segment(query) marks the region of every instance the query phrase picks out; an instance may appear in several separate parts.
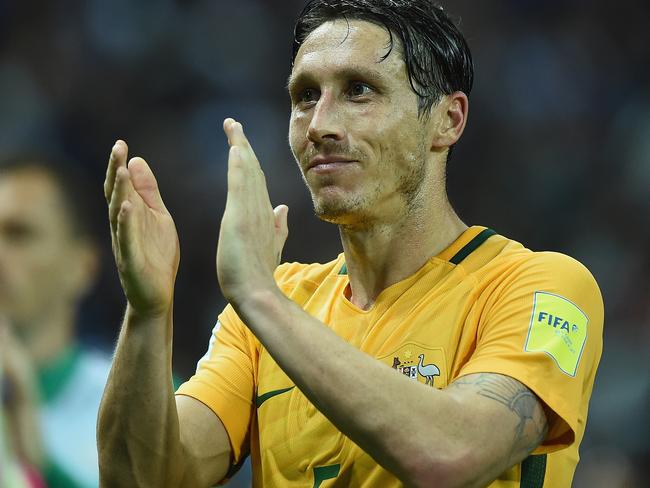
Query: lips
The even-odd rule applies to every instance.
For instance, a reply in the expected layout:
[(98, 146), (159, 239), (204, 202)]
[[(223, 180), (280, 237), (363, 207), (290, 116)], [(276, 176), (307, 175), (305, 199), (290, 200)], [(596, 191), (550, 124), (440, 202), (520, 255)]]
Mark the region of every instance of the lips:
[(330, 155), (326, 156), (317, 156), (311, 159), (307, 167), (307, 170), (320, 166), (326, 167), (341, 164), (351, 163), (357, 161), (345, 157), (337, 155)]

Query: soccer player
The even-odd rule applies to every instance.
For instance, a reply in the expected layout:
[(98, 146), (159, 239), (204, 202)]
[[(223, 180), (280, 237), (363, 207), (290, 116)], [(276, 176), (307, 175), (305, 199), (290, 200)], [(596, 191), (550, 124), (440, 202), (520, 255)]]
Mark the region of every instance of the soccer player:
[(6, 318), (5, 337), (14, 341), (0, 350), (11, 350), (12, 369), (21, 375), (23, 384), (33, 383), (37, 394), (30, 396), (30, 407), (37, 409), (40, 422), (40, 432), (35, 428), (29, 432), (29, 446), (36, 446), (38, 436), (42, 437), (44, 450), (43, 473), (48, 486), (60, 488), (90, 488), (98, 486), (99, 474), (97, 466), (96, 439), (97, 412), (111, 364), (109, 355), (82, 344), (76, 333), (80, 303), (94, 285), (99, 269), (99, 254), (80, 192), (78, 175), (41, 157), (23, 156), (0, 162), (0, 314)]
[(38, 398), (36, 383), (28, 353), (24, 349), (21, 343), (12, 334), (6, 319), (0, 313), (0, 487), (29, 488), (43, 487), (39, 472), (42, 468), (43, 458), (37, 410)]
[(216, 263), (220, 287), (229, 304), (220, 316), (196, 374), (174, 394), (171, 383), (173, 287), (179, 259), (178, 237), (148, 164), (141, 157), (127, 161), (127, 144), (118, 140), (111, 152), (105, 186), (117, 265), (128, 303), (111, 373), (100, 412), (99, 431), (100, 472), (105, 486), (210, 486), (229, 477), (248, 454), (252, 458), (254, 486), (416, 486), (569, 487), (577, 461), (593, 382), (602, 347), (603, 305), (598, 287), (589, 272), (572, 258), (552, 252), (533, 252), (485, 227), (465, 225), (450, 205), (445, 192), (445, 166), (451, 147), (460, 139), (466, 123), (473, 70), (467, 42), (442, 10), (425, 0), (317, 0), (309, 3), (297, 20), (293, 64), (288, 86), (291, 98), (290, 145), (311, 194), (317, 216), (339, 227), (343, 252), (329, 264), (277, 264), (287, 233), (287, 206), (271, 207), (263, 173), (240, 123), (227, 118), (223, 126), (230, 145), (227, 201), (220, 232)]

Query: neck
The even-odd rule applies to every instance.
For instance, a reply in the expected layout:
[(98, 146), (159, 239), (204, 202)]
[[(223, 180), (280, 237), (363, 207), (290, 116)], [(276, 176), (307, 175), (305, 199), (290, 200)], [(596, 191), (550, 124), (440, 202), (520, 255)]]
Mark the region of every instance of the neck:
[(20, 337), (36, 368), (40, 369), (47, 366), (59, 358), (74, 341), (74, 329), (75, 315), (66, 307), (51, 307), (45, 315), (29, 324), (22, 324), (18, 327)]
[(374, 223), (361, 229), (339, 226), (350, 282), (349, 298), (354, 304), (363, 309), (369, 309), (383, 290), (415, 273), (419, 269), (431, 258), (447, 248), (467, 227), (460, 219), (444, 196), (432, 204), (413, 206), (398, 217), (390, 220)]

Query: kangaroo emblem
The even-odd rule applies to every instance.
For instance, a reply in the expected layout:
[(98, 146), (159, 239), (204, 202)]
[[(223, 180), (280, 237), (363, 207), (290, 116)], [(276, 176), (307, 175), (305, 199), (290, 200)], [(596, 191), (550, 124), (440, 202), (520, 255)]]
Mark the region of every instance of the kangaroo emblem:
[(422, 376), (426, 378), (426, 384), (432, 386), (434, 385), (434, 376), (440, 376), (440, 370), (435, 364), (431, 364), (423, 365), (424, 355), (420, 353), (419, 358), (419, 362), (417, 368), (418, 373)]

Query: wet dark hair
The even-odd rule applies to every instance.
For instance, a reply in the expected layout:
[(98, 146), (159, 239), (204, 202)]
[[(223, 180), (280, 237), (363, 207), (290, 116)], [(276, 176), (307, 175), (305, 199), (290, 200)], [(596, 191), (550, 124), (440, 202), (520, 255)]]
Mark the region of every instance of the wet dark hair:
[(384, 27), (388, 31), (390, 38), (387, 52), (382, 59), (387, 58), (395, 46), (394, 35), (400, 40), (411, 87), (418, 97), (418, 114), (427, 117), (431, 109), (445, 95), (459, 90), (469, 96), (473, 83), (473, 64), (470, 50), (465, 39), (458, 28), (441, 7), (428, 0), (310, 0), (299, 15), (294, 31), (292, 66), (300, 47), (307, 37), (323, 23), (338, 19), (367, 21)]
[(89, 180), (81, 169), (66, 163), (63, 159), (56, 156), (29, 152), (10, 156), (0, 160), (0, 179), (7, 175), (11, 175), (33, 171), (45, 175), (53, 184), (60, 195), (71, 232), (75, 237), (84, 239), (92, 242), (96, 242), (97, 234), (92, 217), (96, 208), (95, 203), (89, 194)]

